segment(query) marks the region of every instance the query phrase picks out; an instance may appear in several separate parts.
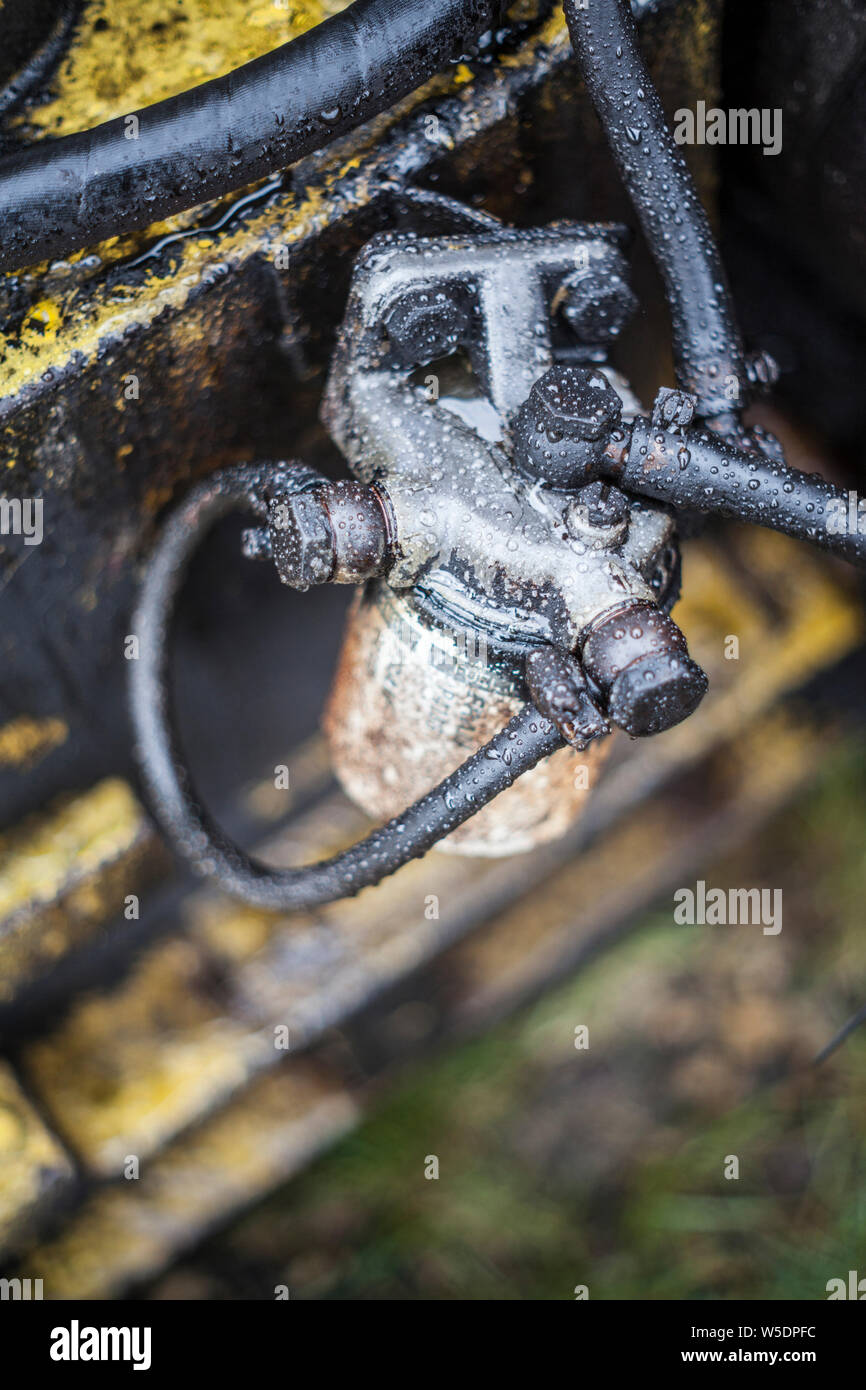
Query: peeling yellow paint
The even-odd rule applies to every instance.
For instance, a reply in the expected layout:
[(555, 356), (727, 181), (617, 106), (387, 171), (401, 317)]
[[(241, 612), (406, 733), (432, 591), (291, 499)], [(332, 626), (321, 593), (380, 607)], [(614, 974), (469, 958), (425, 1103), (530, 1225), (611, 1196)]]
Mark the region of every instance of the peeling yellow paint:
[(42, 299), (32, 305), (23, 322), (22, 331), (24, 335), (35, 336), (37, 340), (52, 337), (56, 334), (62, 320), (61, 312), (57, 304), (50, 300)]

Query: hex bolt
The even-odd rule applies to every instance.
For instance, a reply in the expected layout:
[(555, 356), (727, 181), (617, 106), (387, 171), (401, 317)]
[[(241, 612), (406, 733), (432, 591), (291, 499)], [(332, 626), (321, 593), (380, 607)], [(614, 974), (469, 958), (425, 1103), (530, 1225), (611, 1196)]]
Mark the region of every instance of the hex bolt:
[(283, 584), (301, 590), (323, 583), (360, 583), (386, 571), (391, 558), (385, 500), (377, 488), (359, 483), (339, 481), (308, 492), (274, 497), (269, 506), (269, 535), (271, 552)]
[(541, 715), (553, 722), (570, 745), (582, 752), (593, 740), (610, 732), (610, 727), (593, 700), (584, 674), (574, 656), (546, 645), (529, 654), (525, 664), (525, 676), (533, 702)]
[(446, 286), (412, 289), (402, 295), (385, 316), (384, 325), (393, 353), (401, 366), (419, 366), (449, 355), (469, 339), (470, 313), (465, 293), (457, 286)]
[(608, 718), (633, 737), (649, 736), (673, 727), (694, 712), (707, 690), (708, 682), (705, 673), (689, 656), (685, 637), (674, 622), (651, 603), (638, 601), (619, 609), (595, 624), (584, 641), (581, 658), (584, 670), (602, 691)]
[(535, 384), (518, 412), (513, 429), (514, 456), (519, 468), (557, 488), (572, 488), (584, 485), (596, 477), (610, 434), (621, 418), (622, 405), (620, 397), (600, 371), (577, 366), (556, 366), (549, 369)]
[(563, 281), (562, 288), (564, 295), (561, 306), (563, 316), (578, 339), (588, 345), (605, 346), (616, 340), (638, 307), (637, 299), (624, 275), (599, 269), (575, 270)]

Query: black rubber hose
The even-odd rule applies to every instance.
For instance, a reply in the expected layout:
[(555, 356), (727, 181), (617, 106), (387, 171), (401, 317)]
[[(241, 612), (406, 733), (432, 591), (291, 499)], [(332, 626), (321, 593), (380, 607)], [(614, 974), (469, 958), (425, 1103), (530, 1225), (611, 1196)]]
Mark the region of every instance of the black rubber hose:
[(805, 473), (779, 460), (733, 448), (712, 431), (689, 430), (684, 436), (674, 436), (658, 429), (651, 421), (639, 416), (633, 423), (630, 442), (607, 472), (623, 489), (682, 508), (748, 522), (801, 539), (859, 566), (866, 566), (866, 534), (859, 530), (857, 501), (819, 475)]
[[(65, 6), (41, 45), (14, 73), (0, 92), (0, 122), (4, 119), (40, 85), (44, 82), (62, 57), (80, 14), (82, 0), (66, 0)], [(0, 17), (0, 37), (8, 48), (5, 12), (7, 7), (3, 6), (4, 15)]]
[(0, 161), (1, 271), (61, 256), (109, 237), (145, 228), (153, 222), (233, 191), (288, 165), (390, 107), (463, 52), (500, 18), (503, 0), (357, 0), (351, 6), (291, 42), (213, 81), (87, 131), (48, 141)]
[(255, 906), (273, 910), (308, 909), (355, 893), (382, 880), (413, 858), (423, 856), (437, 841), (464, 822), (524, 773), (564, 743), (558, 730), (527, 704), (504, 729), (422, 799), (350, 849), (322, 863), (290, 869), (271, 868), (249, 857), (226, 837), (200, 805), (180, 753), (173, 721), (168, 676), (168, 644), (176, 600), (190, 559), (206, 531), (227, 513), (247, 508), (264, 517), (263, 493), (278, 464), (225, 470), (194, 489), (169, 519), (148, 562), (131, 632), (139, 641), (139, 657), (130, 662), (130, 702), (139, 764), (151, 807), (169, 842), (200, 875), (214, 878), (225, 891)]
[(747, 378), (742, 345), (728, 285), (714, 237), (687, 166), (673, 138), (658, 95), (640, 51), (636, 25), (626, 0), (590, 0), (585, 9), (575, 0), (564, 0), (565, 17), (584, 80), (663, 281), (671, 314), (674, 354), (679, 385), (698, 397), (698, 413), (707, 419), (731, 415), (731, 377), (736, 380), (740, 404), (746, 400)]

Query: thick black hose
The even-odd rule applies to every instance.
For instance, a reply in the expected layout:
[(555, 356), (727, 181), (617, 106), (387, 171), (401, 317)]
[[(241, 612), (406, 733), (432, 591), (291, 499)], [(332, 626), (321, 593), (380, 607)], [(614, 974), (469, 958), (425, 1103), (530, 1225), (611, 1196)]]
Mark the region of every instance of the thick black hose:
[(866, 534), (860, 531), (856, 495), (840, 490), (818, 474), (807, 474), (777, 459), (731, 447), (711, 430), (691, 430), (679, 438), (656, 428), (651, 421), (639, 417), (634, 421), (630, 443), (607, 472), (626, 490), (682, 508), (748, 522), (801, 539), (861, 567), (866, 566)]
[(698, 412), (705, 418), (730, 415), (734, 382), (741, 403), (746, 398), (747, 378), (742, 345), (728, 285), (714, 237), (687, 166), (673, 138), (658, 95), (640, 51), (636, 25), (626, 0), (592, 0), (582, 9), (577, 0), (564, 0), (565, 17), (582, 74), (653, 256), (663, 279), (671, 314), (674, 354), (679, 385), (698, 397)]
[(14, 269), (47, 258), (56, 258), (110, 236), (139, 230), (167, 216), (233, 191), (288, 165), (393, 105), (466, 49), (501, 16), (502, 0), (358, 0), (347, 9), (291, 42), (213, 81), (87, 131), (47, 141), (0, 162), (0, 270)]
[(558, 731), (529, 704), (497, 735), (422, 799), (350, 849), (322, 863), (290, 869), (273, 869), (247, 856), (222, 833), (199, 803), (179, 750), (173, 723), (168, 675), (168, 646), (173, 613), (186, 568), (203, 535), (222, 515), (245, 508), (264, 516), (263, 492), (276, 465), (227, 469), (195, 488), (169, 519), (149, 560), (131, 631), (138, 639), (139, 659), (130, 661), (130, 699), (138, 759), (151, 807), (170, 844), (183, 855), (197, 873), (214, 878), (225, 891), (253, 905), (272, 910), (308, 909), (355, 893), (382, 880), (411, 859), (425, 854), (437, 841), (464, 822), (564, 742)]

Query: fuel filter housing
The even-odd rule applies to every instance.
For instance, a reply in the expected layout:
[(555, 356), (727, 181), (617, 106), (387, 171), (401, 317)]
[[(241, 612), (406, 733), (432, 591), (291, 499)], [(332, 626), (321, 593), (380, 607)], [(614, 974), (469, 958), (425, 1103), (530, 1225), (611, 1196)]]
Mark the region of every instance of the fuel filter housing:
[[(513, 657), (491, 655), (483, 637), (433, 624), (407, 594), (394, 592), (384, 580), (373, 580), (355, 595), (323, 723), (335, 772), (348, 795), (376, 820), (388, 820), (439, 782), (502, 728), (526, 702), (522, 663)], [(437, 849), (476, 856), (500, 856), (525, 851), (563, 834), (580, 814), (611, 742), (592, 742), (583, 752), (567, 746), (548, 757), (438, 844)]]

